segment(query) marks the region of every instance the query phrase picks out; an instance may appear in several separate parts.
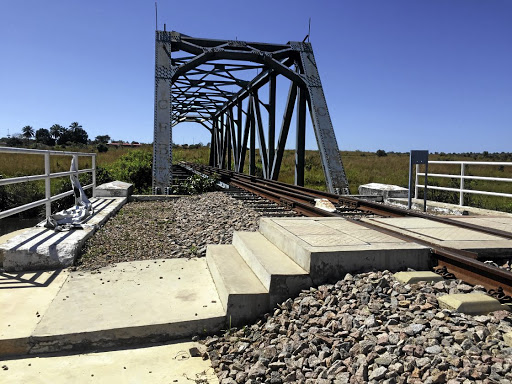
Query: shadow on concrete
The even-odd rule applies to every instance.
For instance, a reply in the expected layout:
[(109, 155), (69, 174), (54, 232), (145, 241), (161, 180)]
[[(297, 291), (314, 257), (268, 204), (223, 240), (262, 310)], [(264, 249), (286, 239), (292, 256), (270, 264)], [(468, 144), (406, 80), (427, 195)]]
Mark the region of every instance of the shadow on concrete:
[[(51, 271), (15, 272), (9, 273), (4, 271), (0, 271), (0, 290), (5, 289), (35, 288), (48, 287), (57, 277), (62, 271), (62, 268), (57, 270)], [(44, 274), (51, 273), (43, 282), (39, 281), (43, 275)]]

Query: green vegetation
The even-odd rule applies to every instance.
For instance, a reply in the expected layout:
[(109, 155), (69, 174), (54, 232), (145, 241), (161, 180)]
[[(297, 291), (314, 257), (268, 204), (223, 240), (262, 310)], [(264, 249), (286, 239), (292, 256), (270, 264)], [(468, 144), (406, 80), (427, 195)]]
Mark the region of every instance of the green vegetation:
[(172, 193), (178, 195), (190, 195), (213, 191), (215, 190), (217, 179), (216, 177), (212, 178), (208, 178), (197, 175), (192, 175), (183, 182), (177, 186), (172, 188)]

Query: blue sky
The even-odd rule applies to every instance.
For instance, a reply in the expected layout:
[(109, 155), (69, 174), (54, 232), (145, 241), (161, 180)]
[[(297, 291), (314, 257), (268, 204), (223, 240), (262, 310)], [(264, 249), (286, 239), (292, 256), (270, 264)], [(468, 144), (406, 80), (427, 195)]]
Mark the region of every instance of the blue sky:
[[(192, 36), (282, 43), (303, 39), (307, 33), (308, 19), (312, 19), (311, 38), (340, 150), (367, 150), (408, 151), (412, 149), (451, 152), (512, 152), (512, 0), (417, 0), (257, 1), (194, 1), (183, 2), (158, 0), (159, 29), (175, 30)], [(154, 1), (2, 0), (0, 6), (0, 136), (20, 132), (24, 125), (47, 128), (56, 123), (68, 126), (72, 121), (79, 121), (92, 137), (105, 133), (116, 139), (151, 142), (153, 129), (154, 71), (154, 34), (155, 24)], [(209, 142), (209, 136), (205, 129), (195, 125), (178, 125), (174, 130), (174, 142)], [(308, 129), (307, 147), (315, 148), (314, 134)]]

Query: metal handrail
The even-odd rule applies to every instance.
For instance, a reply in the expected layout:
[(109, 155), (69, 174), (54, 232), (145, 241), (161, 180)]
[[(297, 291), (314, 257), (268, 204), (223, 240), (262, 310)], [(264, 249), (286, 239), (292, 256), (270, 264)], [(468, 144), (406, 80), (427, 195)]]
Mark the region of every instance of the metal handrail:
[[(464, 193), (503, 197), (508, 197), (512, 198), (512, 193), (506, 193), (476, 190), (469, 190), (464, 188), (464, 180), (483, 180), (501, 182), (512, 182), (512, 178), (491, 177), (483, 176), (473, 176), (465, 175), (465, 169), (466, 165), (506, 166), (512, 166), (512, 162), (487, 162), (475, 161), (471, 162), (461, 161), (428, 161), (429, 165), (434, 164), (460, 165), (460, 174), (438, 174), (429, 173), (427, 177), (435, 177), (444, 178), (459, 179), (460, 183), (459, 188), (453, 188), (427, 185), (428, 189), (440, 190), (459, 193), (459, 205), (464, 207)], [(418, 185), (418, 178), (421, 176), (425, 177), (425, 173), (419, 172), (419, 165), (416, 165), (415, 194), (415, 198), (418, 198), (419, 188), (425, 188), (421, 185)]]
[[(45, 198), (40, 200), (25, 204), (21, 206), (0, 212), (0, 219), (31, 209), (41, 205), (45, 205), (46, 218), (51, 215), (51, 203), (62, 198), (73, 194), (73, 190), (51, 196), (51, 179), (53, 178), (69, 176), (73, 174), (92, 173), (92, 183), (82, 188), (87, 189), (92, 188), (94, 197), (96, 186), (96, 153), (71, 152), (67, 151), (43, 150), (19, 148), (7, 147), (0, 147), (0, 153), (14, 153), (44, 155), (45, 173), (40, 175), (34, 175), (22, 176), (4, 179), (0, 179), (0, 186), (39, 180), (45, 180)], [(50, 155), (63, 156), (73, 156), (78, 168), (78, 156), (87, 156), (91, 157), (91, 168), (74, 171), (68, 171), (51, 173), (50, 166)]]

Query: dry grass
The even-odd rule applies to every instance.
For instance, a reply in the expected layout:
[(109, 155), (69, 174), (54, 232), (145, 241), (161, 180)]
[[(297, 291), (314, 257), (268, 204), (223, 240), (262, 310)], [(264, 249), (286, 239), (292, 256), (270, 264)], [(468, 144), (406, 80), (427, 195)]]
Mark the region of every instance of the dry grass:
[[(30, 154), (0, 153), (0, 174), (4, 177), (11, 177), (20, 175), (33, 175), (44, 174), (44, 159), (43, 155)], [(102, 153), (98, 153), (96, 161), (98, 166), (105, 166), (111, 164), (125, 154), (137, 148), (111, 148), (108, 152)], [(51, 172), (60, 172), (69, 170), (71, 161), (71, 156), (57, 155), (51, 155), (50, 162)], [(91, 157), (79, 157), (79, 169), (86, 169), (91, 167)], [(67, 147), (61, 150), (75, 152), (83, 152), (90, 153), (95, 152), (93, 148)], [(152, 145), (145, 145), (141, 148), (151, 151)]]
[[(408, 183), (408, 174), (409, 154), (390, 153), (386, 156), (378, 157), (375, 153), (356, 151), (343, 151), (341, 154), (352, 194), (357, 194), (359, 185), (374, 182), (397, 185), (407, 187)], [(7, 176), (40, 174), (44, 172), (43, 156), (37, 155), (0, 154), (0, 174)], [(325, 190), (325, 180), (318, 151), (306, 151), (305, 187)], [(512, 211), (512, 203), (510, 198), (503, 198), (467, 194), (465, 204), (501, 210)], [(176, 147), (173, 152), (173, 162), (186, 161), (204, 164), (208, 164), (209, 158), (209, 148), (205, 147), (195, 149)], [(487, 176), (506, 178), (512, 178), (512, 167), (484, 166), (472, 165), (466, 168), (466, 175)], [(465, 183), (467, 189), (512, 193), (512, 183), (502, 182), (480, 181), (473, 180)], [(288, 183), (294, 183), (294, 151), (288, 149), (284, 155), (279, 180)], [(98, 154), (96, 163), (100, 166), (108, 166), (125, 154), (135, 149), (132, 148), (111, 148), (108, 152)], [(431, 154), (429, 160), (474, 161), (494, 161), (491, 157), (485, 158), (481, 155), (455, 155)], [(52, 172), (64, 171), (69, 169), (70, 157), (64, 156), (52, 156), (51, 161)], [(429, 191), (429, 198), (455, 203), (458, 203), (458, 194), (449, 192)], [(441, 173), (460, 174), (460, 168), (456, 165), (431, 165), (428, 173)], [(460, 182), (456, 179), (429, 178), (429, 184), (457, 188)], [(90, 167), (90, 158), (81, 158), (80, 169)], [(258, 152), (256, 156), (257, 166), (257, 174), (262, 175)], [(87, 149), (73, 148), (65, 148), (70, 151), (88, 151)], [(248, 172), (248, 153), (246, 153), (245, 171)], [(152, 145), (146, 145), (141, 148), (148, 151), (152, 150)], [(512, 161), (512, 156), (508, 155), (507, 161)]]

